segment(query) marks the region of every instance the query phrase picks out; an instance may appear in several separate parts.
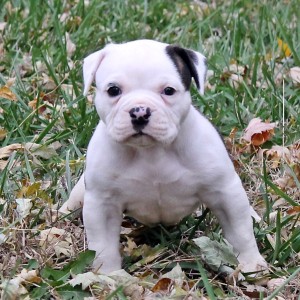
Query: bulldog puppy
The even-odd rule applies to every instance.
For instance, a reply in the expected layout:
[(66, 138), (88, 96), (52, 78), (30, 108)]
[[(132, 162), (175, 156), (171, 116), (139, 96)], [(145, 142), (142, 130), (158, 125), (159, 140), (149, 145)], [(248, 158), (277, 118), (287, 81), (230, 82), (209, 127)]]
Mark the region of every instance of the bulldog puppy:
[(204, 92), (206, 65), (205, 57), (198, 52), (150, 40), (139, 40), (121, 44), (109, 44), (105, 48), (90, 55), (84, 61), (83, 67), (84, 83), (84, 96), (88, 93), (91, 83), (96, 80), (95, 106), (101, 119), (88, 146), (85, 172), (73, 190), (68, 201), (61, 208), (62, 212), (71, 211), (83, 205), (83, 217), (89, 249), (97, 251), (93, 266), (98, 272), (107, 273), (121, 268), (121, 257), (119, 251), (119, 238), (122, 219), (124, 213), (149, 226), (161, 223), (168, 225), (175, 224), (194, 211), (201, 203), (209, 207), (219, 220), (226, 238), (232, 245), (244, 272), (259, 270), (268, 266), (260, 254), (253, 233), (251, 214), (252, 210), (243, 187), (221, 138), (211, 123), (192, 106), (190, 91), (192, 78), (200, 93)]

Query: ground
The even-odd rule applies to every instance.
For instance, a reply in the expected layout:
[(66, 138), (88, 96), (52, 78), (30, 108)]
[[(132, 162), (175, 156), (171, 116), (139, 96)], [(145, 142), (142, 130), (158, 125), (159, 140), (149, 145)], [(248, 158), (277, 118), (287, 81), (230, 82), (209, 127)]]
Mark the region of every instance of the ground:
[[(299, 265), (300, 237), (299, 221), (300, 205), (300, 55), (299, 3), (295, 0), (275, 1), (175, 1), (143, 0), (109, 1), (67, 0), (63, 1), (17, 0), (2, 0), (0, 14), (0, 246), (0, 287), (2, 299), (120, 299), (298, 299), (300, 291), (300, 269)], [(93, 274), (90, 268), (94, 253), (86, 249), (83, 227), (79, 216), (59, 217), (57, 210), (67, 198), (83, 169), (88, 142), (98, 121), (98, 117), (92, 104), (93, 92), (84, 98), (82, 94), (82, 61), (85, 56), (111, 42), (122, 42), (141, 38), (148, 38), (181, 45), (202, 52), (208, 59), (208, 70), (205, 96), (201, 96), (192, 88), (194, 105), (213, 122), (223, 136), (237, 171), (241, 177), (251, 203), (261, 218), (253, 224), (260, 251), (271, 266), (268, 274), (259, 274), (254, 278), (245, 273), (243, 279), (229, 248), (222, 238), (221, 229), (212, 214), (204, 206), (174, 227), (148, 229), (129, 218), (124, 218), (121, 239), (121, 247), (124, 259), (124, 271), (108, 276)]]

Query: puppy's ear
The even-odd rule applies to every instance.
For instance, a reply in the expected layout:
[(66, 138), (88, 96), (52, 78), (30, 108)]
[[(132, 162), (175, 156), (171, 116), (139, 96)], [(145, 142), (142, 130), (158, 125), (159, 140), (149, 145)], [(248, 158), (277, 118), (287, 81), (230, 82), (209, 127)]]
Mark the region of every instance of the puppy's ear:
[(198, 52), (191, 50), (172, 45), (168, 45), (166, 49), (169, 56), (173, 61), (182, 79), (182, 81), (186, 88), (189, 89), (191, 82), (191, 78), (194, 78), (195, 83), (200, 94), (204, 94), (204, 86), (206, 75), (207, 68), (206, 63), (206, 59), (203, 55)]
[(93, 53), (88, 56), (84, 59), (83, 68), (84, 89), (83, 95), (86, 96), (93, 81), (95, 77), (96, 72), (100, 65), (104, 57), (104, 50), (100, 50), (98, 51)]
[(194, 76), (194, 78), (195, 82), (200, 94), (203, 95), (204, 93), (204, 89), (206, 77), (207, 69), (207, 61), (205, 56), (198, 52), (190, 50), (186, 50), (192, 53), (194, 54), (192, 55), (190, 55), (196, 69), (198, 76), (198, 84)]

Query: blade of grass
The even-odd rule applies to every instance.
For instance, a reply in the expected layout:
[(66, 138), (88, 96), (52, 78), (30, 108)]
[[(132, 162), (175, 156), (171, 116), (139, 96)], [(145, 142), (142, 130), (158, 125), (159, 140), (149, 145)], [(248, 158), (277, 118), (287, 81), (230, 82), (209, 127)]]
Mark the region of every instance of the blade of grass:
[(266, 300), (270, 300), (275, 299), (278, 294), (283, 290), (283, 288), (287, 286), (289, 282), (295, 278), (300, 272), (300, 267), (298, 267), (285, 281), (270, 294), (266, 299)]
[(212, 285), (210, 283), (206, 274), (206, 272), (202, 265), (198, 260), (197, 262), (198, 270), (199, 270), (201, 277), (202, 280), (205, 288), (208, 295), (211, 300), (217, 300), (217, 299), (214, 293)]

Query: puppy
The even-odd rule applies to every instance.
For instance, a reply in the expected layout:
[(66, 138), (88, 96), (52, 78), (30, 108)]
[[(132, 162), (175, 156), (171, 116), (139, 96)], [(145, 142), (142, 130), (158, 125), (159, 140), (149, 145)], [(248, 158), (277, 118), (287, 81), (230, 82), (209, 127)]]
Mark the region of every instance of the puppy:
[(83, 217), (89, 249), (97, 251), (93, 267), (104, 274), (121, 268), (121, 257), (119, 251), (119, 237), (123, 213), (133, 217), (140, 222), (150, 226), (160, 223), (168, 225), (175, 224), (195, 210), (202, 203), (209, 207), (219, 220), (226, 238), (232, 245), (244, 272), (259, 270), (268, 266), (260, 254), (253, 234), (251, 213), (252, 209), (249, 203), (244, 189), (219, 135), (211, 123), (193, 107), (191, 101), (190, 88), (192, 80), (203, 95), (206, 70), (206, 61), (204, 56), (198, 52), (150, 40), (138, 40), (122, 44), (109, 44), (105, 48), (90, 55), (84, 61), (83, 67), (84, 83), (84, 96), (88, 93), (91, 83), (96, 80), (95, 106), (101, 119), (88, 146), (85, 172), (73, 190), (68, 201), (61, 208), (62, 212), (72, 211), (83, 205)]

